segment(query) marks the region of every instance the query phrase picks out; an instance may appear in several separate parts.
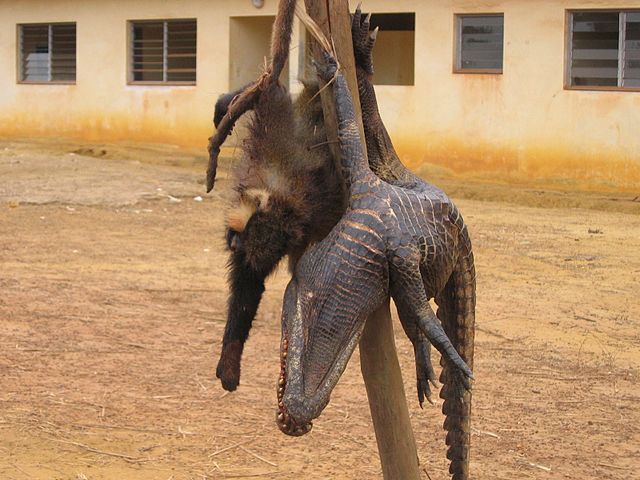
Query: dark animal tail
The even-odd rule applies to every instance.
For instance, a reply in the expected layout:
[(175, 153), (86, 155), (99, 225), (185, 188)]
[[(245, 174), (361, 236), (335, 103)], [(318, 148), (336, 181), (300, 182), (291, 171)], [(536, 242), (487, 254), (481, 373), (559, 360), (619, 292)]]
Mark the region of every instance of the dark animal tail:
[[(473, 255), (470, 240), (465, 226), (460, 232), (461, 244), (461, 254), (455, 269), (444, 290), (436, 299), (439, 308), (437, 314), (442, 323), (444, 329), (458, 352), (469, 367), (473, 369), (475, 321), (475, 272)], [(444, 401), (442, 409), (446, 416), (444, 426), (447, 432), (446, 443), (448, 445), (447, 458), (451, 461), (450, 470), (452, 480), (469, 480), (469, 458), (471, 431), (470, 419), (471, 415), (471, 390), (466, 387), (461, 377), (454, 372), (446, 362), (441, 361), (443, 369), (440, 379), (443, 386), (439, 395)]]

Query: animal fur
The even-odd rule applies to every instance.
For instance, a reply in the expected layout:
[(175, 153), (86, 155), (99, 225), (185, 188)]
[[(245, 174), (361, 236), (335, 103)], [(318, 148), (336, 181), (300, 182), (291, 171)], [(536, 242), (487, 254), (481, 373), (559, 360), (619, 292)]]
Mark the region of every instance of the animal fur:
[[(237, 194), (227, 218), (226, 240), (230, 251), (229, 268), (230, 297), (222, 350), (216, 373), (225, 389), (232, 391), (238, 387), (240, 376), (240, 358), (264, 289), (264, 282), (284, 256), (288, 255), (291, 269), (309, 245), (324, 238), (342, 216), (346, 207), (345, 184), (328, 147), (317, 83), (307, 83), (295, 103), (278, 82), (267, 85), (253, 104), (254, 108), (241, 158), (232, 175)], [(362, 21), (360, 11), (356, 10), (352, 30), (359, 88), (361, 94), (363, 118), (371, 168), (380, 178), (393, 184), (409, 186), (419, 181), (399, 160), (379, 114), (371, 79), (373, 72), (371, 54), (377, 31), (369, 32), (369, 16)], [(418, 394), (421, 405), (425, 395), (430, 400), (428, 381), (435, 382), (436, 377), (430, 362), (428, 341), (423, 338), (418, 346), (425, 355), (418, 372)], [(255, 86), (250, 85), (220, 97), (216, 105), (214, 120), (222, 123), (239, 98)], [(272, 45), (282, 48), (289, 45), (275, 36)]]
[[(295, 104), (276, 82), (258, 80), (237, 96), (230, 94), (221, 98), (216, 107), (216, 117), (223, 124), (222, 133), (212, 142), (209, 180), (214, 179), (218, 148), (243, 110), (250, 104), (254, 111), (242, 159), (234, 174), (237, 194), (235, 205), (228, 217), (227, 241), (230, 249), (229, 276), (230, 291), (229, 312), (217, 374), (226, 390), (234, 390), (239, 383), (241, 354), (263, 292), (265, 279), (286, 254), (294, 265), (308, 246), (324, 237), (344, 212), (343, 182), (327, 147), (319, 101), (310, 101), (314, 93), (308, 86)], [(406, 315), (415, 313), (398, 306), (401, 322), (414, 347), (419, 401), (430, 398), (429, 382), (435, 382), (427, 338), (429, 331), (439, 347), (448, 344), (447, 357), (472, 366), (475, 293), (473, 264), (470, 244), (467, 236), (461, 271), (453, 274), (440, 294), (436, 295), (439, 323), (431, 312), (429, 330), (420, 334)], [(377, 32), (369, 33), (369, 18), (361, 22), (359, 7), (353, 19), (352, 31), (368, 158), (369, 167), (378, 178), (369, 176), (369, 183), (386, 192), (402, 192), (402, 198), (396, 198), (401, 206), (410, 196), (423, 198), (436, 190), (407, 170), (397, 157), (390, 138), (380, 118), (371, 79), (372, 72), (371, 52)], [(448, 450), (447, 457), (452, 460), (450, 471), (455, 480), (468, 480), (471, 398), (468, 382), (444, 362), (441, 380)], [(286, 364), (293, 358), (292, 372), (280, 367), (278, 424), (285, 433), (298, 435), (310, 429), (291, 421), (291, 398), (285, 401), (283, 382), (306, 373), (313, 376), (315, 370), (301, 365), (293, 347)], [(318, 271), (306, 271), (305, 278), (315, 279), (319, 271), (326, 272), (324, 259), (332, 258), (339, 263), (338, 255), (322, 254), (326, 240), (308, 251), (299, 263), (296, 274), (311, 263), (322, 266)], [(424, 274), (419, 270), (419, 275), (407, 282), (398, 277), (390, 281), (397, 305), (410, 287), (423, 283), (417, 279)], [(359, 281), (348, 268), (347, 283), (361, 289), (360, 301), (375, 289), (375, 282)], [(429, 219), (408, 216), (405, 210), (394, 212), (393, 219), (404, 218), (404, 228), (417, 222), (428, 226)], [(440, 290), (425, 282), (425, 298), (403, 303), (404, 307), (415, 305), (427, 305), (426, 296)], [(286, 323), (283, 323), (283, 339), (281, 346), (287, 354)], [(275, 30), (273, 45), (288, 49), (288, 44), (279, 41)], [(391, 206), (391, 201), (378, 206), (379, 212)], [(286, 294), (284, 312), (292, 310)], [(299, 335), (291, 338), (299, 343), (308, 340)], [(230, 115), (234, 102), (243, 105)], [(361, 231), (347, 237), (352, 244)], [(311, 406), (302, 401), (300, 413)], [(353, 196), (363, 197), (367, 187)], [(404, 266), (400, 254), (394, 259)], [(292, 5), (291, 1), (283, 0), (280, 5)], [(471, 375), (468, 367), (464, 365), (465, 375)], [(392, 229), (401, 233), (401, 224)], [(342, 163), (347, 158), (343, 148)], [(336, 326), (331, 316), (331, 329)], [(325, 363), (312, 361), (312, 366)], [(410, 251), (399, 249), (396, 254)]]
[[(229, 273), (230, 294), (227, 323), (223, 340), (223, 349), (216, 373), (227, 390), (235, 390), (239, 382), (239, 360), (264, 289), (264, 281), (274, 270), (283, 257), (288, 255), (292, 266), (310, 243), (322, 239), (340, 218), (345, 208), (343, 183), (327, 147), (319, 101), (308, 102), (317, 92), (317, 87), (308, 85), (295, 103), (281, 85), (275, 84), (262, 94), (254, 109), (249, 123), (247, 137), (242, 148), (242, 156), (233, 173), (236, 195), (227, 217), (227, 244), (230, 250)], [(223, 109), (228, 99), (221, 99), (217, 106)], [(219, 118), (223, 113), (215, 112)]]

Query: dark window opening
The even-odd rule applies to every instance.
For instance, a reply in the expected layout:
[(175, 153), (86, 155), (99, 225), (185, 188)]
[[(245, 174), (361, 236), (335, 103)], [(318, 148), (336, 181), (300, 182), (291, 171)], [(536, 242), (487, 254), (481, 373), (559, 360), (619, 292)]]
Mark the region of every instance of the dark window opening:
[[(379, 30), (373, 52), (373, 60), (374, 74), (372, 80), (375, 85), (415, 85), (415, 13), (373, 13), (370, 22), (371, 31), (378, 26)], [(299, 74), (301, 78), (313, 78), (315, 71), (311, 65), (311, 54), (308, 47), (313, 37), (306, 31), (301, 40), (299, 59)], [(368, 14), (363, 13), (363, 18)]]
[(50, 24), (19, 25), (19, 34), (20, 81), (28, 83), (73, 83), (76, 79), (76, 23), (71, 23)]
[(414, 85), (415, 81), (414, 75), (415, 65), (415, 13), (373, 13), (371, 19), (371, 29), (378, 27), (379, 32), (373, 52), (373, 60), (374, 70), (373, 83), (377, 85)]
[(502, 73), (503, 69), (504, 34), (504, 14), (487, 14), (485, 15), (457, 15), (456, 42), (457, 46), (456, 53), (456, 71), (460, 72), (481, 73)]
[(610, 11), (586, 11), (570, 13), (570, 43), (568, 50), (570, 57), (568, 63), (568, 86), (585, 87), (631, 88), (640, 87), (640, 12)]
[(173, 83), (196, 84), (197, 28), (196, 20), (162, 20), (160, 21), (149, 21), (131, 22), (131, 57), (130, 80), (134, 83)]

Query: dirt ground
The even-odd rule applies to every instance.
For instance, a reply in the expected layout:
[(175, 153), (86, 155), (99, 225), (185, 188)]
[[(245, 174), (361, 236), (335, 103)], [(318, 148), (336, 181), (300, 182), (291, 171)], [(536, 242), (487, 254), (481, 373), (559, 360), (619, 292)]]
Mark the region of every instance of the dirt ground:
[[(224, 169), (214, 194), (204, 195), (204, 157), (163, 146), (93, 145), (24, 141), (1, 141), (0, 152), (0, 479), (202, 479), (206, 478), (357, 479), (382, 478), (356, 353), (333, 395), (332, 400), (307, 437), (289, 438), (279, 432), (274, 421), (278, 359), (280, 300), (288, 276), (285, 268), (272, 278), (245, 351), (241, 387), (233, 394), (224, 393), (214, 375), (225, 318), (226, 289), (222, 223), (228, 190)], [(640, 479), (640, 194), (584, 193), (441, 177), (434, 180), (451, 192), (469, 223), (477, 259), (478, 293), (472, 479)], [(419, 408), (414, 385), (413, 352), (400, 328), (396, 338), (424, 479), (447, 480), (442, 415), (437, 407)]]

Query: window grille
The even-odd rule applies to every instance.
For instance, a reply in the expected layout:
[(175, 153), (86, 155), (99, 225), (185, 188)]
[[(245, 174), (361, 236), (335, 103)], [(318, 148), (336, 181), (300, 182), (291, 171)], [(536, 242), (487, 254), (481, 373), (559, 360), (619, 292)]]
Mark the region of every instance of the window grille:
[(130, 82), (135, 83), (162, 84), (196, 84), (196, 53), (197, 27), (196, 20), (162, 20), (160, 21), (137, 21), (131, 22), (131, 53)]
[(504, 27), (504, 14), (484, 14), (482, 15), (456, 15), (456, 63), (454, 71), (468, 73), (503, 73)]
[(622, 86), (627, 87), (640, 87), (640, 12), (627, 12), (623, 14), (624, 18), (624, 41), (622, 55), (623, 66), (622, 71)]
[(20, 81), (26, 83), (30, 82), (39, 83), (73, 83), (76, 79), (76, 23), (56, 23), (54, 24), (36, 24), (19, 26)]
[(640, 88), (640, 11), (576, 11), (570, 13), (569, 22), (570, 35), (569, 35), (568, 86), (572, 87), (619, 88)]

